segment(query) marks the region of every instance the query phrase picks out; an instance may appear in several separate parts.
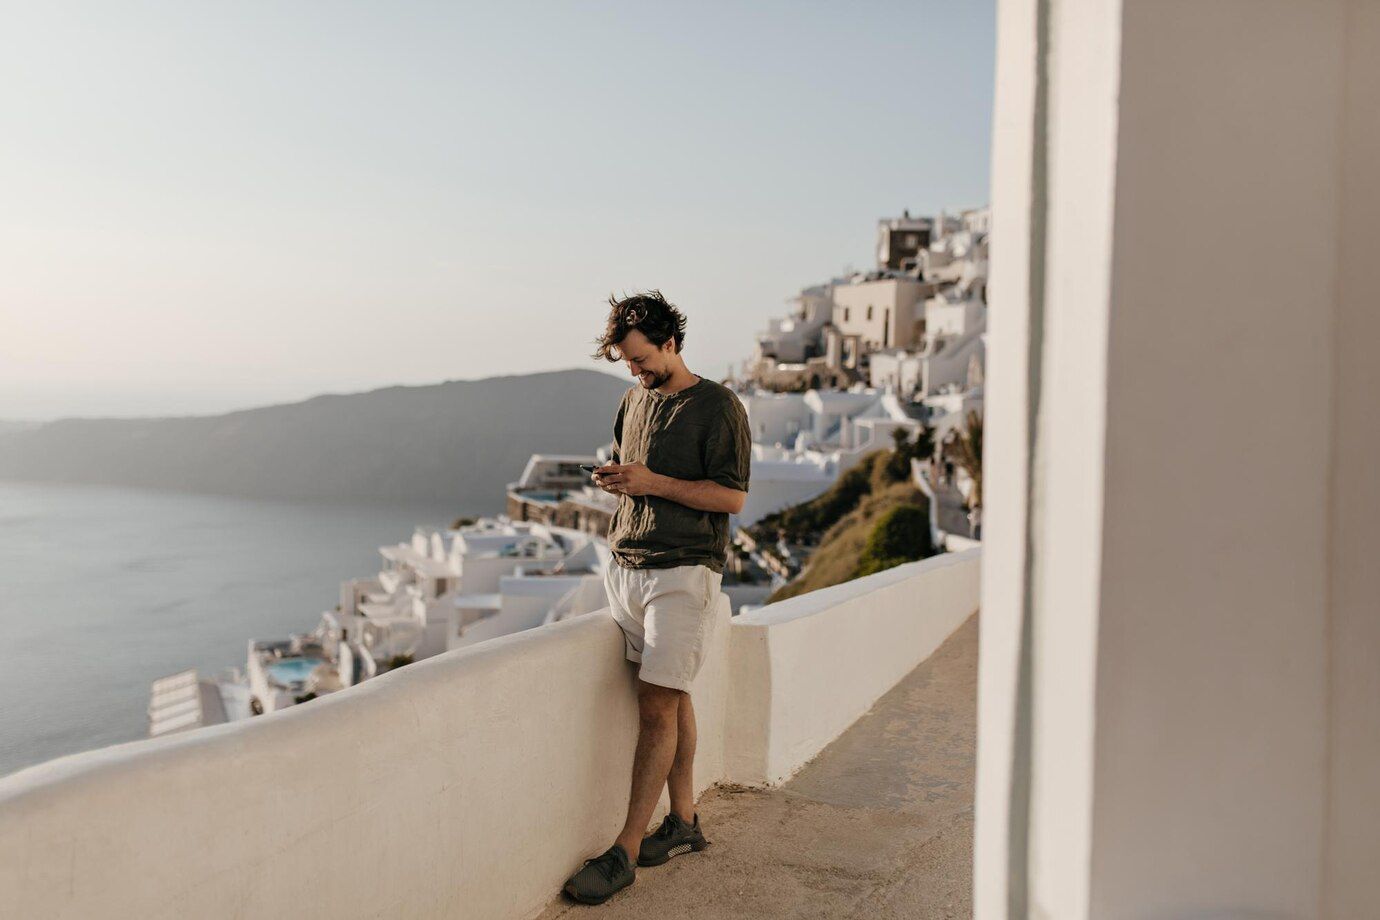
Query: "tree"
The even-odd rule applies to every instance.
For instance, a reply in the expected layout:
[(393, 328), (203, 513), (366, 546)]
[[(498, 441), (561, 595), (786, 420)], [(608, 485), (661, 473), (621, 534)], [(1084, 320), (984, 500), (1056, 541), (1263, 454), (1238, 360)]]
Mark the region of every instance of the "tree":
[(970, 410), (966, 418), (965, 426), (957, 431), (951, 443), (951, 452), (955, 462), (968, 473), (973, 482), (973, 487), (968, 499), (968, 507), (972, 509), (982, 507), (982, 448), (983, 418), (976, 410)]
[(898, 428), (892, 430), (893, 450), (887, 457), (885, 475), (893, 482), (902, 482), (911, 478), (911, 459), (925, 459), (933, 450), (932, 431), (927, 428), (918, 429), (914, 442), (910, 440), (908, 429)]

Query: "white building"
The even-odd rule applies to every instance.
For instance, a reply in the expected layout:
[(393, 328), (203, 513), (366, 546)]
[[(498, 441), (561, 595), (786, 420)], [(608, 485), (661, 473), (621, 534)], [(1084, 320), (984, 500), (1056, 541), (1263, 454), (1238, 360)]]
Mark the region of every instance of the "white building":
[[(590, 533), (531, 522), (514, 522), (502, 516), (482, 519), (453, 531), (417, 529), (410, 541), (379, 547), (383, 563), (377, 575), (343, 581), (337, 608), (323, 613), (316, 629), (281, 640), (250, 640), (242, 690), (251, 713), (271, 712), (370, 679), (394, 667), (541, 624), (558, 604), (569, 616), (603, 607), (603, 571), (610, 557), (603, 539)], [(190, 694), (184, 674), (155, 682), (150, 707), (150, 730), (172, 731), (188, 720)], [(210, 724), (211, 718), (199, 715), (202, 724)]]
[(752, 385), (776, 391), (802, 391), (809, 388), (847, 385), (860, 378), (856, 369), (857, 345), (845, 341), (833, 324), (834, 312), (833, 292), (836, 285), (846, 283), (846, 279), (835, 279), (828, 283), (805, 288), (792, 301), (794, 308), (788, 316), (769, 319), (767, 329), (757, 335), (753, 354), (743, 367), (743, 379)]
[[(458, 648), (543, 624), (555, 608), (568, 617), (588, 612), (607, 605), (602, 578), (612, 559), (604, 539), (581, 531), (531, 524), (525, 533), (506, 542), (495, 542), (491, 533), (481, 542), (467, 539), (463, 554), (462, 590), (451, 599), (454, 609), (447, 648)], [(524, 525), (508, 524), (515, 532)]]
[(921, 390), (924, 376), (924, 359), (920, 351), (894, 348), (872, 352), (869, 362), (869, 381), (874, 388), (889, 390), (898, 394), (914, 394)]
[(988, 238), (991, 222), (990, 206), (962, 211), (957, 219), (944, 218), (944, 232), (937, 232), (929, 245), (917, 258), (919, 273), (928, 280), (944, 283), (958, 281), (967, 274), (976, 274), (986, 278), (988, 257)]
[(148, 709), (148, 736), (154, 737), (225, 722), (228, 718), (225, 704), (217, 681), (200, 678), (195, 669), (191, 669), (157, 679), (152, 683), (150, 703)]
[(874, 271), (853, 276), (847, 283), (835, 285), (833, 292), (834, 306), (832, 322), (847, 346), (858, 349), (855, 355), (844, 355), (845, 365), (862, 367), (866, 356), (875, 350), (895, 347), (906, 348), (917, 345), (925, 328), (924, 299), (935, 291), (935, 285), (917, 277)]
[[(905, 270), (914, 268), (918, 253), (926, 248), (937, 229), (935, 220), (927, 217), (913, 217), (906, 210), (900, 218), (885, 218), (878, 221), (876, 248), (877, 267), (895, 270)], [(942, 225), (943, 215), (938, 221)]]
[(796, 308), (786, 317), (769, 319), (767, 329), (758, 335), (756, 343), (758, 356), (789, 364), (801, 364), (822, 353), (822, 334), (824, 326), (831, 321), (833, 314), (832, 283), (804, 288), (792, 302)]
[(734, 520), (735, 526), (747, 526), (782, 508), (813, 498), (826, 490), (846, 470), (869, 452), (893, 446), (892, 430), (905, 429), (912, 437), (924, 427), (916, 407), (908, 406), (892, 392), (859, 388), (847, 391), (810, 391), (803, 393), (781, 393), (757, 391), (739, 395), (744, 404), (754, 440), (749, 494), (743, 510)]
[(935, 223), (932, 241), (918, 256), (919, 269), (936, 291), (923, 302), (923, 333), (914, 347), (875, 350), (868, 356), (869, 381), (874, 388), (887, 389), (925, 407), (921, 416), (941, 436), (965, 420), (968, 410), (981, 412), (986, 353), (989, 207), (963, 211), (957, 218), (942, 213)]
[[(846, 389), (859, 382), (870, 382), (873, 387), (890, 387), (907, 398), (922, 389), (929, 332), (937, 322), (940, 333), (949, 338), (985, 323), (989, 208), (978, 208), (936, 218), (904, 216), (878, 221), (877, 267), (802, 290), (790, 315), (769, 320), (767, 329), (757, 336), (754, 355), (745, 363), (742, 378), (748, 385), (770, 390), (797, 392), (812, 389)], [(961, 291), (936, 303), (935, 298), (952, 287)]]
[[(990, 208), (963, 211), (959, 219), (942, 215), (936, 226), (936, 236), (919, 257), (921, 277), (934, 289), (927, 295), (922, 311), (923, 347), (936, 337), (948, 339), (964, 336), (985, 329), (987, 302), (988, 247), (987, 236), (990, 219)], [(894, 367), (879, 368), (881, 374), (894, 374)], [(873, 384), (879, 383), (874, 375)]]
[(605, 535), (616, 506), (616, 498), (591, 484), (590, 473), (581, 468), (581, 464), (597, 465), (607, 461), (610, 455), (607, 449), (602, 449), (594, 455), (565, 455), (533, 454), (518, 481), (507, 485), (507, 517), (513, 521), (532, 521), (562, 528), (569, 528), (596, 535)]
[(250, 712), (255, 715), (277, 711), (349, 685), (340, 678), (339, 661), (327, 653), (320, 625), (317, 630), (306, 634), (295, 634), (284, 640), (248, 640), (246, 680)]

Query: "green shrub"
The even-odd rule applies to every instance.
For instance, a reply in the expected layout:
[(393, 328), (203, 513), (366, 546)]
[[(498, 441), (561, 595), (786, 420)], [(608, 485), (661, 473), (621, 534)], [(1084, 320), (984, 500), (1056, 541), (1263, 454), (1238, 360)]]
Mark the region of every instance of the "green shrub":
[(768, 604), (934, 554), (928, 527), (928, 502), (911, 481), (910, 459), (927, 457), (933, 448), (930, 432), (922, 430), (912, 443), (904, 430), (893, 431), (894, 449), (873, 451), (863, 457), (822, 494), (813, 499), (769, 515), (747, 529), (759, 543), (770, 544), (782, 533), (788, 542), (807, 543), (807, 538), (817, 536), (820, 541), (801, 574), (769, 596)]
[(909, 464), (907, 459), (903, 463), (897, 459), (903, 456), (895, 451), (879, 452), (872, 456), (871, 470), (869, 475), (871, 492), (877, 494), (894, 484), (905, 481), (909, 479)]
[(789, 542), (801, 542), (804, 538), (827, 530), (857, 506), (860, 500), (872, 492), (873, 468), (878, 460), (884, 460), (888, 452), (879, 451), (863, 456), (856, 465), (845, 471), (829, 489), (813, 499), (768, 515), (749, 529), (759, 541), (774, 541), (779, 531), (783, 532)]
[(926, 511), (917, 505), (904, 505), (890, 509), (877, 520), (860, 555), (854, 578), (881, 571), (903, 563), (933, 555)]
[(843, 517), (824, 533), (818, 548), (811, 556), (804, 570), (795, 579), (773, 592), (766, 602), (771, 603), (821, 588), (842, 583), (857, 577), (861, 558), (878, 521), (896, 507), (916, 506), (927, 521), (928, 506), (924, 496), (910, 484), (895, 484), (882, 493), (866, 496), (855, 509)]

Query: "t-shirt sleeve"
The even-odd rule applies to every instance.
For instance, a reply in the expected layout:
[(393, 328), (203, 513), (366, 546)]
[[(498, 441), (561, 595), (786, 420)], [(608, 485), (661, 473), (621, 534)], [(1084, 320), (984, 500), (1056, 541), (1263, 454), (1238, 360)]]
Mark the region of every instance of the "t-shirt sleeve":
[(751, 452), (751, 438), (746, 412), (740, 400), (734, 395), (726, 403), (716, 422), (711, 428), (705, 443), (704, 465), (706, 473), (705, 478), (729, 488), (747, 492), (749, 487)]

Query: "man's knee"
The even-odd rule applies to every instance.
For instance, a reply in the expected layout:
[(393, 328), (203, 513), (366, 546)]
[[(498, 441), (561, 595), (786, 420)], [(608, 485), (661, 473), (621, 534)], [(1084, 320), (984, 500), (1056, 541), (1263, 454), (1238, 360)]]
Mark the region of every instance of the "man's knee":
[(638, 697), (640, 718), (643, 726), (658, 727), (677, 722), (681, 697), (686, 695), (683, 691), (638, 680)]

